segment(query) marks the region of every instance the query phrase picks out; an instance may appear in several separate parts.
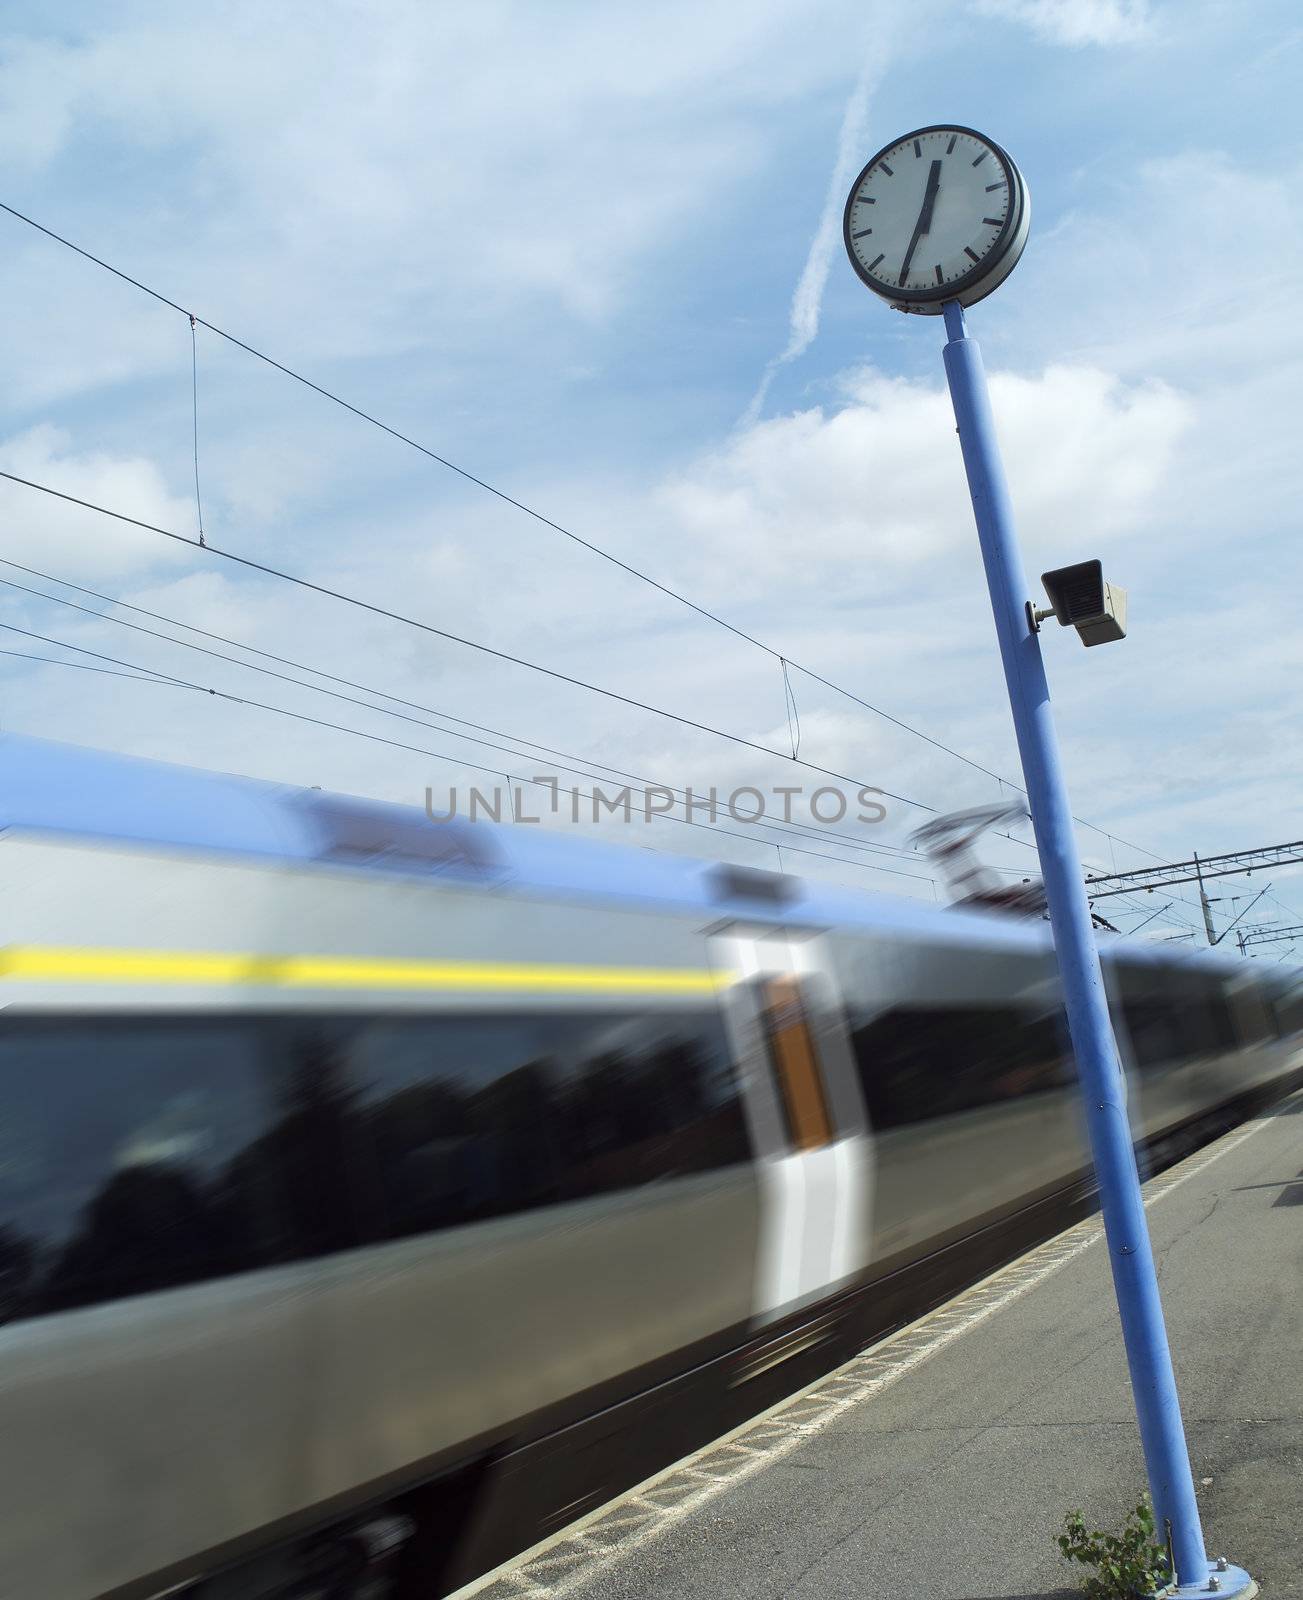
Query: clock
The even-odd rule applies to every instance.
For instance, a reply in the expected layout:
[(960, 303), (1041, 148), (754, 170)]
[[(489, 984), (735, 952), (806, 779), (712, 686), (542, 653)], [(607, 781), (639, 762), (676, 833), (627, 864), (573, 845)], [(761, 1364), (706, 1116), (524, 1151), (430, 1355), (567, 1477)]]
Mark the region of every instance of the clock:
[(970, 306), (994, 290), (1013, 270), (1025, 246), (1030, 221), (1030, 197), (1022, 174), (1004, 150), (971, 128), (947, 125), (922, 128), (886, 146), (864, 167), (851, 188), (844, 214), (844, 241), (854, 269), (866, 285), (900, 311), (938, 315), (947, 300)]

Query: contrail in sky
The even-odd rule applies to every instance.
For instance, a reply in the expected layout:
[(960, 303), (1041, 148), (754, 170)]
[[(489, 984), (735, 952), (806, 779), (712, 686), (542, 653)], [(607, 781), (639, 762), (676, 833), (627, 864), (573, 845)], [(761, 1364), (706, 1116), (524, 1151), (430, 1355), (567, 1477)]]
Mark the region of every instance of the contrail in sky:
[(850, 177), (863, 162), (869, 98), (881, 69), (881, 57), (866, 63), (846, 104), (839, 135), (836, 161), (829, 182), (821, 218), (790, 305), (788, 342), (782, 352), (767, 364), (755, 394), (739, 422), (740, 427), (752, 426), (758, 419), (777, 370), (803, 354), (817, 336), (823, 295), (831, 264), (839, 239), (842, 212)]

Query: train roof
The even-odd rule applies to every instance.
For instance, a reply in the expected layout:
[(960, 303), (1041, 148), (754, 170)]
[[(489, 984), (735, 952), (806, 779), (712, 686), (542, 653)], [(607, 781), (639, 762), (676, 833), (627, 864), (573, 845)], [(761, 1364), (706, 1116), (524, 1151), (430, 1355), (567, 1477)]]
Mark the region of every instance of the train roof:
[[(1045, 924), (830, 885), (642, 848), (604, 843), (555, 827), (430, 821), (423, 809), (138, 758), (14, 734), (0, 735), (0, 831), (64, 835), (141, 847), (184, 850), (456, 880), (520, 892), (682, 910), (756, 922), (870, 927), (938, 939), (960, 938), (998, 949), (1046, 951), (1051, 941)], [(1105, 949), (1147, 961), (1241, 968), (1220, 952), (1159, 952), (1151, 943), (1110, 940)]]

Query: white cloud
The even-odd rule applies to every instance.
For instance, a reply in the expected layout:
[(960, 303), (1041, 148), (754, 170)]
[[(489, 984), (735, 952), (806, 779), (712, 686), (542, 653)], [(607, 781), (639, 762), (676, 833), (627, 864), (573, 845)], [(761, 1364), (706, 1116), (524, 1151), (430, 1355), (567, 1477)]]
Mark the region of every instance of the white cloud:
[[(174, 567), (186, 558), (183, 545), (0, 478), (0, 517), (5, 531), (4, 553), (27, 564), (65, 566), (94, 580)], [(0, 443), (0, 467), (19, 477), (55, 487), (82, 500), (106, 506), (156, 526), (190, 535), (197, 533), (194, 503), (171, 495), (156, 464), (143, 456), (121, 456), (99, 451), (76, 451), (66, 431), (40, 424)]]
[[(304, 332), (329, 313), (331, 349), (403, 347), (425, 334), (498, 319), (512, 302), (557, 308), (576, 319), (605, 319), (624, 301), (634, 265), (696, 219), (710, 199), (755, 170), (765, 157), (764, 114), (842, 76), (843, 67), (820, 43), (849, 8), (758, 0), (740, 28), (735, 12), (679, 0), (645, 13), (624, 8), (431, 7), (395, 1), (363, 9), (344, 3), (282, 5), (272, 25), (258, 0), (235, 0), (215, 14), (161, 12), (144, 4), (82, 35), (0, 40), (7, 67), (0, 84), (0, 139), (9, 160), (38, 174), (104, 138), (134, 150), (141, 183), (126, 166), (111, 209), (98, 218), (100, 247), (227, 317), (290, 314)], [(181, 150), (188, 156), (185, 182), (171, 172), (159, 186), (156, 160)]]
[(1303, 330), (1275, 308), (1303, 285), (1303, 170), (1292, 150), (1268, 161), (1242, 162), (1217, 149), (1189, 149), (1142, 162), (1121, 180), (1093, 168), (1075, 177), (1076, 204), (1036, 241), (1019, 270), (1019, 304), (1031, 336), (1053, 337), (1062, 349), (1094, 352), (1111, 370), (1165, 374), (1190, 387), (1261, 375), (1282, 360), (1303, 354)]
[[(1019, 340), (1028, 355), (1051, 346), (1131, 381), (1161, 378), (1185, 396), (1190, 423), (1178, 445), (1160, 514), (1129, 560), (1161, 582), (1165, 606), (1185, 615), (1210, 592), (1247, 577), (1272, 584), (1303, 582), (1292, 534), (1303, 486), (1303, 461), (1296, 444), (1303, 421), (1303, 327), (1279, 310), (1303, 294), (1303, 208), (1298, 161), (1291, 153), (1274, 162), (1240, 162), (1216, 150), (1190, 150), (1145, 163), (1121, 186), (1104, 177), (1090, 183), (1089, 203), (1070, 213), (1030, 252), (1009, 302), (1019, 313)], [(1216, 215), (1218, 227), (1192, 226), (1192, 207), (1199, 218)], [(1126, 253), (1125, 285), (1117, 275), (1121, 249)]]
[[(731, 592), (823, 587), (840, 571), (839, 587), (849, 582), (876, 589), (915, 583), (957, 546), (972, 545), (971, 518), (948, 395), (941, 385), (907, 382), (868, 369), (847, 378), (847, 402), (838, 408), (805, 410), (743, 430), (666, 487), (661, 500), (697, 547), (709, 550)], [(1057, 541), (1107, 541), (1137, 526), (1150, 511), (1190, 417), (1188, 403), (1172, 389), (1149, 383), (1126, 384), (1095, 368), (1058, 366), (1032, 377), (997, 372), (992, 383), (993, 400), (1019, 512), (1028, 529), (1053, 530)]]
[(1071, 47), (1090, 45), (1122, 45), (1140, 42), (1151, 35), (1153, 27), (1149, 0), (976, 0), (976, 8), (980, 14), (1000, 17), (1026, 25), (1036, 36), (1049, 43)]

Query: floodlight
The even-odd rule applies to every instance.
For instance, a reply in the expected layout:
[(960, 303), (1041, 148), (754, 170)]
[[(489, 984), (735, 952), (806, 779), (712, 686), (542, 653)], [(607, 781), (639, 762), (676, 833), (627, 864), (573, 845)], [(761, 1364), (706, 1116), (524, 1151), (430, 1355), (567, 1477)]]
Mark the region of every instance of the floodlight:
[(1043, 573), (1042, 582), (1051, 603), (1051, 610), (1034, 614), (1036, 621), (1053, 614), (1061, 625), (1075, 627), (1086, 647), (1123, 639), (1126, 635), (1127, 599), (1126, 590), (1103, 579), (1101, 562), (1096, 559)]

